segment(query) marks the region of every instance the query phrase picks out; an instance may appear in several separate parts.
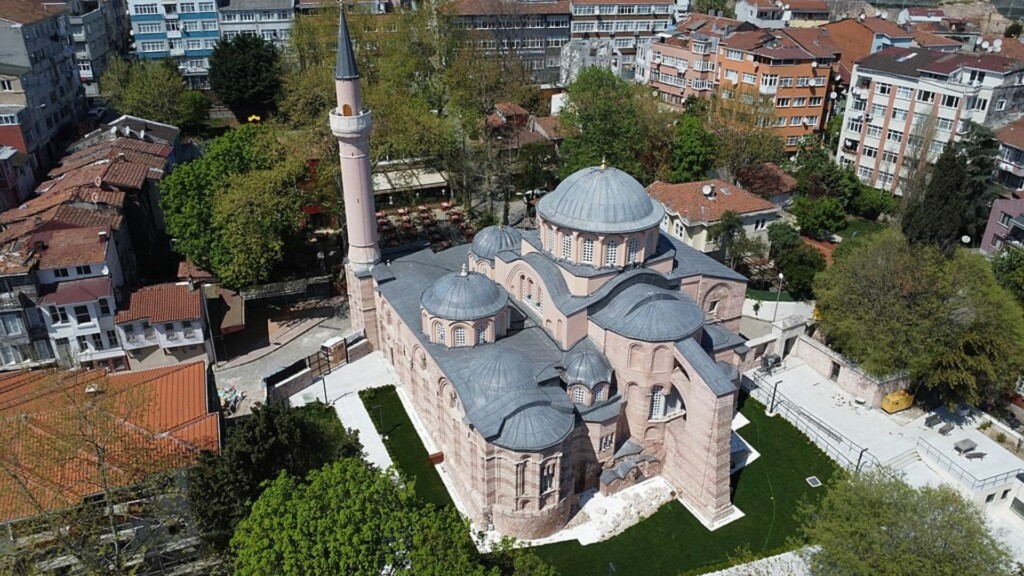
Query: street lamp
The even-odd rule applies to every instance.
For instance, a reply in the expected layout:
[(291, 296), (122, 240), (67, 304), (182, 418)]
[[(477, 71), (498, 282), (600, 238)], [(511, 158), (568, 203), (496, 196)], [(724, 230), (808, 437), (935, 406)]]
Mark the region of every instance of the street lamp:
[(781, 299), (781, 294), (784, 282), (784, 275), (781, 271), (778, 275), (779, 282), (779, 286), (777, 294), (777, 299), (776, 306), (773, 313), (773, 319), (772, 323), (774, 324), (776, 320), (778, 311), (779, 304)]

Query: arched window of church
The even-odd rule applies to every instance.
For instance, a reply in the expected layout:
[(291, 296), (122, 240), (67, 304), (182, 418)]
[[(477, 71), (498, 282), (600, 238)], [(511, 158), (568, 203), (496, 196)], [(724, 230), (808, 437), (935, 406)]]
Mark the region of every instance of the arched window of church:
[(629, 263), (633, 263), (637, 262), (638, 258), (639, 248), (639, 244), (638, 240), (634, 237), (629, 240), (628, 246), (627, 259)]
[(607, 386), (603, 384), (599, 384), (593, 388), (593, 399), (595, 403), (600, 402), (606, 400)]
[(589, 264), (593, 264), (594, 260), (594, 240), (590, 239), (584, 239), (582, 243), (582, 263)]
[(541, 310), (543, 310), (544, 296), (543, 290), (537, 287), (537, 297), (536, 301), (537, 307)]
[(563, 235), (562, 240), (562, 252), (561, 256), (565, 259), (571, 259), (572, 241), (571, 236), (567, 235)]
[(572, 401), (577, 404), (584, 404), (585, 400), (585, 394), (583, 386), (574, 386), (572, 392)]
[(487, 325), (485, 324), (477, 327), (476, 331), (477, 337), (477, 343), (482, 344), (487, 342)]
[(548, 226), (546, 236), (547, 240), (546, 245), (547, 248), (550, 253), (554, 254), (555, 248), (555, 233), (554, 228)]
[(649, 234), (647, 240), (645, 253), (648, 258), (654, 254), (656, 250), (658, 232), (654, 231)]
[(467, 346), (467, 330), (462, 327), (457, 327), (454, 331), (455, 342), (455, 346)]
[(483, 262), (485, 263), (481, 263), (480, 269), (482, 274), (487, 274), (488, 272), (488, 267), (487, 263)]
[(612, 239), (605, 242), (605, 266), (613, 266), (617, 264), (617, 257), (618, 243)]
[(679, 413), (683, 411), (683, 403), (679, 391), (674, 387), (671, 392), (666, 396), (665, 405), (665, 416), (671, 416)]
[(649, 416), (649, 420), (656, 420), (665, 417), (665, 395), (661, 386), (656, 386), (651, 389), (650, 397)]
[(435, 342), (442, 344), (446, 344), (446, 333), (444, 325), (438, 322), (435, 326)]

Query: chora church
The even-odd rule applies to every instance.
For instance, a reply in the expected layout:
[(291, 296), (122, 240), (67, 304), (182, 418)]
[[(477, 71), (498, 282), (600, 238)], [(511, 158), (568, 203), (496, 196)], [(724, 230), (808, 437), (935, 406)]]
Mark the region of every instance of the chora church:
[(352, 324), (390, 361), (417, 414), (443, 455), (443, 465), (474, 523), (517, 538), (538, 539), (564, 528), (578, 506), (579, 495), (594, 488), (607, 495), (659, 475), (674, 488), (675, 496), (706, 526), (713, 529), (742, 514), (730, 502), (730, 471), (742, 450), (734, 448), (732, 424), (736, 411), (739, 371), (747, 367), (748, 348), (736, 333), (747, 286), (744, 276), (660, 232), (664, 210), (633, 177), (611, 166), (589, 167), (573, 174), (538, 202), (535, 231), (493, 226), (479, 230), (472, 243), (437, 252), (425, 249), (382, 261), (378, 241), (368, 145), (372, 113), (361, 106), (359, 76), (343, 13), (340, 19), (336, 75), (337, 108), (329, 113), (330, 126), (339, 143), (348, 243), (346, 274)]

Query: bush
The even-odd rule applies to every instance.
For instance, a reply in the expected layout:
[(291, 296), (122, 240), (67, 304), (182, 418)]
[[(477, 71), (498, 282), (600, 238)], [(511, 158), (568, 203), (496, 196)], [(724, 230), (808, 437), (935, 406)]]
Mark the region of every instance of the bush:
[(800, 196), (795, 201), (790, 211), (796, 216), (802, 234), (813, 237), (820, 237), (826, 232), (833, 232), (842, 228), (846, 222), (846, 215), (841, 202), (835, 198), (827, 197), (812, 199), (806, 196)]
[(990, 420), (986, 420), (979, 425), (978, 429), (983, 431), (986, 430), (992, 426), (992, 421)]
[(1004, 33), (1004, 37), (1009, 38), (1016, 38), (1020, 36), (1024, 30), (1024, 26), (1019, 22), (1015, 22), (1006, 27)]
[(1000, 443), (1005, 443), (1007, 438), (1005, 434), (1003, 433), (998, 433), (996, 437), (996, 441)]
[(880, 215), (891, 212), (896, 207), (896, 201), (894, 196), (887, 191), (877, 189), (867, 186), (862, 186), (858, 196), (855, 198), (853, 207), (857, 215), (865, 219), (873, 221), (877, 219)]

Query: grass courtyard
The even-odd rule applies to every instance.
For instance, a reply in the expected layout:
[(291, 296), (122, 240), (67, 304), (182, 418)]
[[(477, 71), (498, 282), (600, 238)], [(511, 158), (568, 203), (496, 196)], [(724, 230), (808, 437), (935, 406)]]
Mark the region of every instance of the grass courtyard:
[[(824, 488), (810, 489), (804, 478), (814, 475), (827, 483), (837, 469), (835, 464), (781, 417), (767, 418), (761, 405), (748, 398), (740, 410), (751, 422), (739, 432), (762, 455), (733, 478), (734, 503), (745, 513), (744, 517), (714, 532), (709, 532), (676, 501), (664, 506), (656, 514), (612, 539), (585, 547), (573, 541), (534, 548), (537, 554), (558, 569), (563, 576), (609, 574), (609, 565), (613, 565), (617, 576), (672, 576), (725, 562), (743, 547), (756, 554), (780, 549), (797, 534), (798, 523), (794, 515), (798, 503), (803, 499), (817, 499), (824, 495)], [(381, 431), (376, 405), (380, 405), (387, 448), (398, 468), (415, 480), (415, 489), (422, 499), (442, 506), (452, 502), (432, 465), (427, 460), (427, 455), (393, 387), (364, 391), (360, 396)]]

